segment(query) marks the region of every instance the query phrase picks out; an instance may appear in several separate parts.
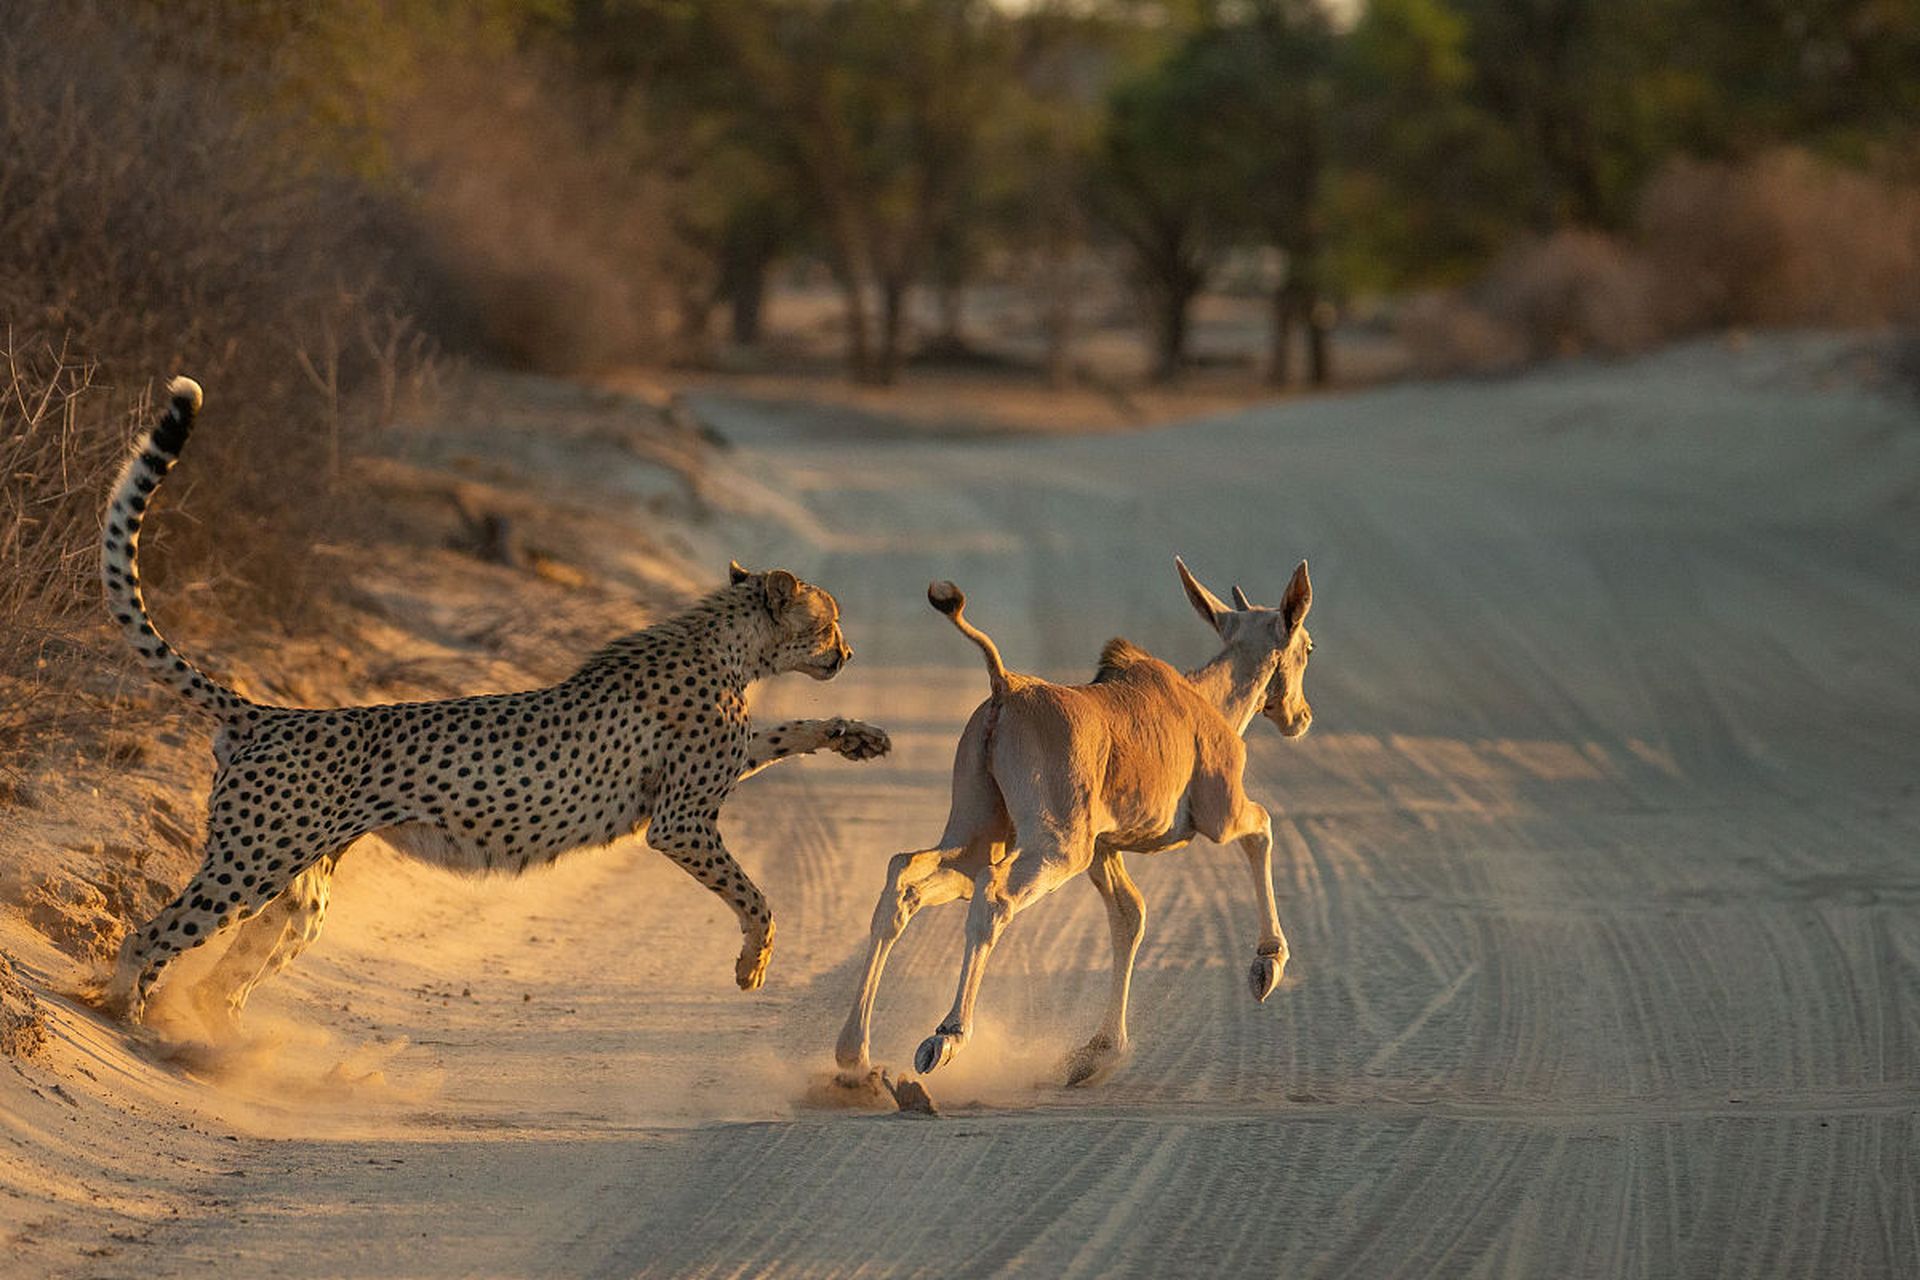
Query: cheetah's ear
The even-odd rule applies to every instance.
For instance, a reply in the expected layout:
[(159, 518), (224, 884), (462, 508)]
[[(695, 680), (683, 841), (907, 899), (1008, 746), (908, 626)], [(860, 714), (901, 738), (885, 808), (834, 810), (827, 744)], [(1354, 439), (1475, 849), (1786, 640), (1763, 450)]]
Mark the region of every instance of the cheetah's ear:
[(738, 585), (745, 581), (752, 576), (737, 560), (730, 560), (729, 569), (730, 581), (731, 585)]
[(774, 569), (766, 573), (764, 587), (767, 606), (775, 617), (781, 616), (792, 603), (797, 594), (798, 582), (795, 576), (786, 570)]

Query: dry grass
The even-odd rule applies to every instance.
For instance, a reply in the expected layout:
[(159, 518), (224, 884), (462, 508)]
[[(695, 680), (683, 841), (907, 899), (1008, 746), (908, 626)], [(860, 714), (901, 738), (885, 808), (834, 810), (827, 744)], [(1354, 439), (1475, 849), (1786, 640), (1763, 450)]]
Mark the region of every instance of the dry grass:
[(211, 586), (223, 620), (313, 620), (328, 594), (309, 548), (352, 527), (359, 510), (344, 470), (358, 440), (405, 397), (421, 364), (422, 346), (383, 280), (393, 254), (392, 211), (365, 187), (301, 165), (270, 118), (246, 107), (260, 87), (213, 74), (214, 36), (170, 29), (161, 43), (118, 6), (81, 2), (25, 5), (10, 13), (0, 64), (0, 323), (7, 337), (0, 531), (7, 583), (0, 587), (0, 676), (10, 688), (0, 738), (16, 750), (50, 722), (31, 690), (73, 692), (98, 634), (94, 568), (101, 502), (156, 379), (189, 371), (208, 387), (208, 419), (189, 466), (168, 489), (142, 563), (165, 597), (178, 600), (193, 583)]
[(0, 698), (0, 745), (11, 749), (98, 709), (96, 704), (78, 700), (80, 674), (92, 657), (86, 646), (98, 614), (92, 541), (78, 532), (96, 528), (98, 496), (89, 483), (114, 464), (118, 432), (100, 419), (105, 398), (93, 390), (94, 368), (58, 350), (8, 350), (0, 353), (0, 520), (0, 675), (6, 694)]
[(340, 574), (314, 547), (352, 543), (376, 518), (351, 466), (369, 436), (427, 391), (442, 346), (463, 344), (541, 370), (573, 371), (657, 355), (679, 252), (631, 105), (583, 91), (532, 56), (449, 16), (438, 54), (381, 7), (328, 6), (311, 21), (232, 0), (202, 0), (182, 6), (95, 0), (28, 0), (9, 9), (0, 60), (0, 328), (5, 341), (7, 401), (0, 414), (0, 747), (19, 748), (61, 717), (92, 715), (73, 694), (114, 674), (118, 644), (102, 644), (94, 563), (104, 493), (160, 379), (189, 372), (207, 387), (205, 420), (143, 541), (143, 566), (164, 621), (192, 645), (195, 629), (324, 628)]

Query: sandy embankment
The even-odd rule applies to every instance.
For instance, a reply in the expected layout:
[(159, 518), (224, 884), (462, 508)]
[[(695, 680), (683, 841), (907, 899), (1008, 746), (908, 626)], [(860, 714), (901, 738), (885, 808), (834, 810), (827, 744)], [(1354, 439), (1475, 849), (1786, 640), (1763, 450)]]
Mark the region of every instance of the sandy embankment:
[[(782, 929), (768, 988), (751, 997), (731, 989), (732, 924), (675, 868), (626, 847), (515, 885), (473, 888), (362, 850), (343, 872), (328, 936), (262, 1000), (263, 1045), (239, 1079), (218, 1086), (132, 1051), (118, 1032), (62, 1005), (53, 1062), (4, 1077), (10, 1226), (34, 1269), (85, 1275), (260, 1274), (1131, 1274), (1900, 1275), (1919, 1256), (1920, 1012), (1920, 656), (1920, 432), (1912, 405), (1862, 385), (1845, 343), (1785, 340), (1554, 369), (1513, 381), (1375, 391), (1165, 430), (1082, 440), (849, 439), (715, 397), (702, 407), (738, 441), (725, 542), (748, 563), (782, 561), (839, 593), (859, 660), (834, 684), (772, 683), (760, 714), (862, 714), (894, 732), (896, 757), (877, 766), (807, 760), (747, 784), (725, 820), (730, 841), (776, 903)], [(812, 1111), (798, 1103), (841, 1018), (884, 858), (938, 832), (951, 741), (983, 686), (974, 656), (922, 603), (927, 578), (954, 577), (1015, 666), (1071, 677), (1118, 631), (1177, 661), (1207, 652), (1169, 568), (1177, 549), (1208, 579), (1271, 596), (1300, 554), (1315, 565), (1314, 734), (1293, 744), (1255, 726), (1250, 789), (1276, 810), (1277, 869), (1295, 966), (1267, 1007), (1241, 990), (1255, 923), (1238, 854), (1201, 847), (1134, 865), (1150, 911), (1134, 994), (1135, 1057), (1102, 1088), (1064, 1092), (1045, 1082), (1052, 1060), (1092, 1023), (1106, 984), (1105, 921), (1094, 894), (1075, 884), (1014, 923), (983, 993), (984, 1036), (933, 1083), (948, 1114), (936, 1121)], [(923, 916), (895, 951), (876, 1026), (876, 1052), (898, 1065), (943, 1012), (956, 967), (959, 912)]]

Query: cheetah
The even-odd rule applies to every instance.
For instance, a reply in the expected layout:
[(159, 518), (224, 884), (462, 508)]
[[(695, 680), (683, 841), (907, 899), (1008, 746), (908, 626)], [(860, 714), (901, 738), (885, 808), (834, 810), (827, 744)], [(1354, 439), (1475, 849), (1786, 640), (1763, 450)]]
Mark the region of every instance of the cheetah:
[(637, 833), (730, 905), (744, 934), (734, 976), (742, 991), (762, 986), (775, 926), (766, 898), (726, 849), (717, 824), (721, 806), (739, 780), (779, 760), (825, 748), (856, 761), (885, 755), (890, 739), (875, 726), (844, 719), (790, 721), (754, 732), (744, 694), (753, 681), (790, 671), (829, 681), (851, 660), (834, 596), (780, 568), (755, 574), (731, 563), (728, 584), (674, 617), (611, 641), (564, 681), (543, 689), (438, 701), (316, 709), (261, 705), (222, 685), (183, 657), (156, 629), (144, 605), (137, 572), (137, 534), (158, 485), (178, 459), (203, 401), (192, 379), (175, 378), (168, 387), (169, 407), (140, 441), (114, 488), (103, 535), (102, 570), (110, 614), (156, 679), (217, 720), (204, 863), (178, 897), (125, 939), (105, 995), (106, 1008), (138, 1024), (163, 969), (177, 956), (237, 926), (232, 943), (195, 998), (204, 1012), (236, 1021), (256, 984), (289, 964), (317, 935), (327, 907), (330, 876), (349, 844), (373, 833), (406, 855), (458, 872), (512, 874)]

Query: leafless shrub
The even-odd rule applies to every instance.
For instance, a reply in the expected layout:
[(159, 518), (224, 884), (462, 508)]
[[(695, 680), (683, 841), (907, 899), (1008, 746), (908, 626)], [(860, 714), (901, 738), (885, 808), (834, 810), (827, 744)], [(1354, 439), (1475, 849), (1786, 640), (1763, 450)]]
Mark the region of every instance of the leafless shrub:
[(10, 345), (0, 355), (0, 682), (0, 748), (10, 757), (29, 736), (89, 711), (74, 701), (97, 608), (91, 542), (81, 531), (97, 530), (96, 495), (87, 483), (113, 465), (118, 424), (104, 421), (106, 398), (93, 388), (94, 368), (57, 349), (17, 351)]
[[(208, 387), (208, 422), (142, 548), (149, 577), (163, 584), (213, 583), (222, 619), (312, 621), (328, 592), (308, 548), (353, 526), (360, 508), (342, 467), (358, 440), (416, 386), (424, 349), (385, 279), (404, 237), (392, 207), (363, 184), (305, 162), (269, 109), (271, 85), (251, 82), (222, 55), (219, 28), (145, 25), (146, 8), (77, 0), (12, 6), (0, 57), (0, 324), (8, 335), (0, 487), (0, 679), (38, 689), (60, 684), (50, 670), (100, 636), (94, 570), (99, 506), (136, 425), (126, 418), (157, 378), (188, 371)], [(18, 736), (38, 720), (20, 703), (3, 718)]]
[(1657, 319), (1655, 280), (1645, 261), (1629, 248), (1601, 233), (1566, 229), (1542, 240), (1525, 243), (1504, 254), (1472, 293), (1478, 307), (1521, 336), (1531, 359), (1586, 353), (1622, 354), (1650, 346), (1662, 336)]

